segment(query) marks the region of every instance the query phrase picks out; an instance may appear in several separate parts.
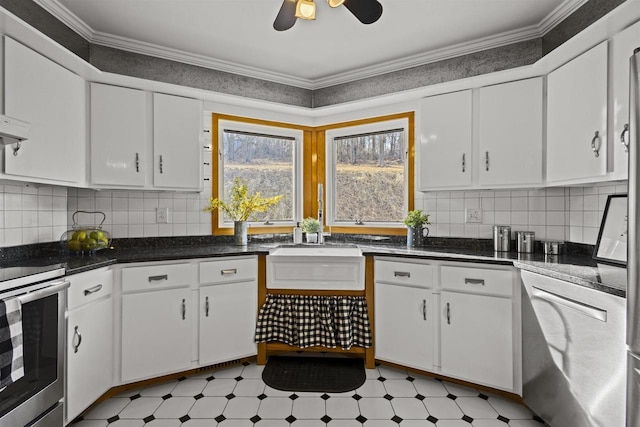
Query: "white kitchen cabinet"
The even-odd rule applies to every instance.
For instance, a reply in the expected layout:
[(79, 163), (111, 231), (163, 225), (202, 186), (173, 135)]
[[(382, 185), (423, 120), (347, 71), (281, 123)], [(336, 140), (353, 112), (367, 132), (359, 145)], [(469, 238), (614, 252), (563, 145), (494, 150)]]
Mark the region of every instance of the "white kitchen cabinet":
[(91, 106), (90, 181), (92, 185), (131, 186), (144, 187), (146, 183), (147, 149), (150, 125), (147, 119), (147, 106), (146, 93), (140, 90), (95, 83), (91, 83)]
[(155, 264), (123, 268), (122, 273), (122, 289), (121, 366), (121, 381), (126, 382), (162, 375), (187, 369), (191, 366), (192, 356), (192, 325), (193, 307), (191, 299), (191, 264), (186, 263), (178, 264)]
[(199, 190), (202, 186), (202, 163), (201, 159), (202, 151), (200, 142), (202, 109), (202, 102), (199, 100), (163, 94), (153, 93), (153, 136), (154, 150), (153, 183), (156, 188), (167, 188), (189, 190)]
[(610, 53), (610, 62), (609, 69), (610, 75), (609, 108), (609, 127), (608, 140), (610, 141), (608, 155), (608, 169), (610, 173), (609, 178), (615, 180), (623, 180), (628, 178), (628, 145), (632, 136), (629, 130), (629, 98), (630, 66), (629, 59), (636, 48), (640, 47), (640, 22), (637, 22), (612, 38), (609, 43)]
[(204, 261), (199, 264), (200, 287), (199, 294), (199, 365), (207, 365), (252, 356), (257, 353), (257, 347), (254, 340), (257, 315), (257, 258), (232, 257), (211, 261)]
[(435, 337), (434, 288), (434, 267), (423, 263), (407, 262), (396, 260), (377, 259), (374, 266), (375, 290), (375, 358), (409, 367), (430, 371), (433, 370)]
[(542, 78), (534, 78), (480, 88), (478, 92), (479, 100), (479, 129), (478, 134), (479, 158), (476, 164), (478, 169), (480, 186), (523, 185), (538, 185), (542, 183), (543, 141), (543, 91)]
[(4, 114), (29, 122), (31, 126), (28, 140), (23, 142), (19, 150), (14, 156), (14, 145), (4, 146), (4, 173), (9, 177), (22, 180), (67, 185), (84, 185), (86, 181), (85, 145), (86, 141), (86, 83), (82, 78), (36, 52), (5, 36), (4, 41)]
[(67, 277), (71, 283), (68, 293), (67, 331), (65, 358), (66, 362), (65, 419), (70, 422), (112, 387), (113, 353), (113, 314), (112, 291), (112, 272), (109, 268), (96, 270)]
[(514, 351), (513, 290), (512, 273), (507, 271), (460, 267), (445, 267), (441, 271), (441, 284), (442, 288), (440, 300), (441, 369), (443, 374), (473, 382), (502, 389), (512, 390), (517, 387), (514, 377), (514, 361), (517, 355)]
[(199, 365), (208, 365), (250, 356), (254, 356), (257, 352), (257, 347), (254, 341), (257, 309), (257, 281), (243, 282), (200, 287), (199, 328)]
[(605, 41), (548, 74), (547, 105), (547, 182), (556, 184), (561, 183), (584, 182), (601, 180), (607, 171), (607, 42)]
[(471, 166), (472, 158), (472, 90), (457, 92), (425, 98), (420, 101), (420, 134), (418, 139), (419, 159), (419, 189), (423, 191), (441, 188), (469, 187), (472, 182)]
[(434, 299), (432, 290), (380, 283), (376, 283), (375, 290), (375, 313), (376, 317), (375, 340), (376, 345), (375, 349), (376, 359), (382, 360), (413, 368), (431, 371), (433, 367), (434, 351)]

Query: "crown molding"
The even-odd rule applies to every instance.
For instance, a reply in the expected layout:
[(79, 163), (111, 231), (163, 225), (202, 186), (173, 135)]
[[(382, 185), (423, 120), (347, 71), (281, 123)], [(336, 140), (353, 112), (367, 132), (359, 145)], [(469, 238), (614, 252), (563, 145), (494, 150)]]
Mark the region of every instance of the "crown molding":
[(90, 43), (155, 57), (244, 76), (310, 90), (315, 90), (389, 73), (469, 54), (541, 37), (552, 29), (589, 0), (566, 0), (545, 17), (539, 24), (479, 39), (472, 42), (463, 43), (379, 64), (318, 79), (306, 79), (281, 73), (271, 72), (256, 68), (140, 41), (95, 31), (57, 0), (32, 0), (86, 39)]

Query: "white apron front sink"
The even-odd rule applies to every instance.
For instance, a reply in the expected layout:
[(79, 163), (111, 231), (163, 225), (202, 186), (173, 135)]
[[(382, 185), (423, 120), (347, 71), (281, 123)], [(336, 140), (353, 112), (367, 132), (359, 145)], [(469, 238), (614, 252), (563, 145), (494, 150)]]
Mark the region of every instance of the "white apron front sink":
[(327, 290), (364, 290), (364, 271), (365, 259), (360, 249), (355, 247), (302, 245), (300, 246), (282, 246), (271, 251), (267, 258), (267, 279), (266, 288), (271, 289)]

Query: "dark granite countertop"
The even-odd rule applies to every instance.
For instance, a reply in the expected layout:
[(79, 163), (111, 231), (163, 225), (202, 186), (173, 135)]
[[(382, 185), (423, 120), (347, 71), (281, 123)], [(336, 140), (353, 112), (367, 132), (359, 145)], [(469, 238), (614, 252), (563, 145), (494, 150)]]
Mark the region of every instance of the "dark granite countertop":
[[(327, 245), (356, 244), (367, 256), (384, 256), (507, 265), (562, 280), (622, 297), (626, 297), (626, 268), (596, 263), (586, 251), (569, 252), (569, 254), (546, 258), (542, 253), (524, 254), (494, 252), (491, 245), (482, 240), (464, 239), (430, 239), (434, 244), (421, 248), (410, 249), (396, 241), (382, 242), (377, 239), (363, 241), (330, 241)], [(0, 267), (61, 263), (65, 265), (67, 274), (74, 274), (118, 263), (128, 263), (231, 256), (267, 254), (273, 249), (289, 242), (283, 241), (254, 240), (247, 246), (234, 246), (231, 239), (209, 236), (147, 239), (123, 239), (114, 241), (112, 248), (99, 251), (90, 256), (81, 256), (62, 250), (56, 245), (47, 246), (35, 245), (12, 251), (0, 251)]]

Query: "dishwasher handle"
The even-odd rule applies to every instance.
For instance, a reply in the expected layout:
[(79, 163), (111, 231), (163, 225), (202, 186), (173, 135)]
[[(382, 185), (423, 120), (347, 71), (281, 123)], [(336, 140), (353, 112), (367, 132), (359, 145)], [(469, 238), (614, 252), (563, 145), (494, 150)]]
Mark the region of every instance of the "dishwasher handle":
[(604, 322), (607, 322), (607, 311), (570, 298), (545, 290), (532, 286), (532, 296), (554, 303), (559, 304), (579, 312), (585, 315)]

